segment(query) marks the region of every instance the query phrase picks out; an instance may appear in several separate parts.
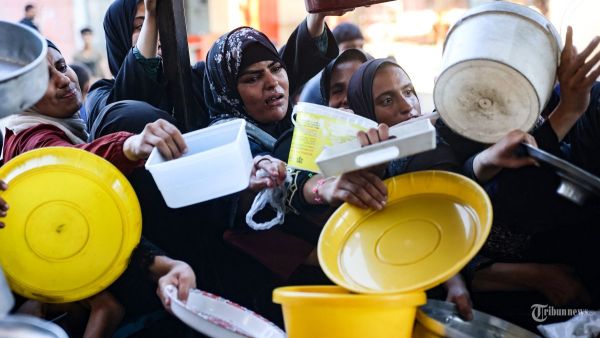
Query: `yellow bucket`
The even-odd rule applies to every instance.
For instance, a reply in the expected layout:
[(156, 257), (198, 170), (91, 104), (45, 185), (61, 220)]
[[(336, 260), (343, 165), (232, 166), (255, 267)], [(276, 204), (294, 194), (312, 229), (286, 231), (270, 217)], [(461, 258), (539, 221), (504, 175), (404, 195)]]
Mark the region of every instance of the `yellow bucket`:
[(274, 302), (282, 305), (286, 331), (289, 338), (343, 337), (348, 338), (380, 337), (411, 338), (417, 307), (426, 303), (426, 294), (422, 291), (418, 291), (399, 294), (375, 295), (352, 294), (347, 290), (337, 286), (295, 286), (278, 288), (274, 291), (273, 298)]
[(295, 126), (292, 138), (288, 162), (289, 166), (300, 169), (319, 173), (319, 169), (315, 161), (324, 148), (356, 139), (357, 131), (366, 130), (377, 126), (377, 123), (357, 115), (337, 109), (309, 103), (300, 102), (294, 108), (292, 115), (292, 120)]

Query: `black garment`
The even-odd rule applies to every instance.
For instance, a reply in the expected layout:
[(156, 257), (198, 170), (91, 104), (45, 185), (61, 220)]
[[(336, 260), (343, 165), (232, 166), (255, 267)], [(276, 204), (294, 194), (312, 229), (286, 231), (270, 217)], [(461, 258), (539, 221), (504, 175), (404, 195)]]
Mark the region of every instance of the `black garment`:
[[(106, 36), (108, 61), (114, 79), (105, 79), (97, 81), (92, 86), (86, 100), (86, 110), (88, 114), (87, 125), (90, 130), (102, 110), (108, 105), (115, 102), (125, 100), (133, 100), (145, 102), (170, 114), (173, 109), (173, 104), (168, 92), (168, 84), (160, 68), (156, 79), (149, 75), (144, 69), (133, 53), (132, 43), (133, 23), (138, 0), (116, 0), (111, 4), (104, 18), (104, 27)], [(199, 62), (192, 67), (192, 88), (195, 113), (201, 116), (200, 120), (208, 121), (207, 109), (204, 102), (202, 79), (204, 71), (204, 62)], [(137, 116), (140, 120), (131, 125), (123, 123), (117, 126), (104, 125), (114, 120), (127, 121), (133, 121), (132, 118), (116, 116), (108, 120), (99, 126), (98, 130), (115, 130), (135, 132), (137, 125), (155, 122), (154, 116)], [(129, 113), (125, 108), (117, 113), (124, 114)], [(105, 134), (94, 134), (93, 139)]]
[[(598, 235), (597, 221), (600, 217), (600, 198), (592, 196), (585, 205), (579, 206), (557, 194), (556, 190), (561, 180), (552, 168), (543, 165), (540, 167), (529, 166), (517, 169), (504, 169), (492, 180), (484, 185), (490, 197), (494, 210), (493, 228), (481, 252), (481, 258), (485, 257), (484, 267), (494, 262), (532, 262), (568, 264), (573, 267), (592, 292), (597, 292), (600, 272), (595, 265), (599, 257), (594, 248), (593, 241)], [(590, 105), (563, 141), (559, 142), (557, 136), (547, 121), (532, 132), (540, 148), (565, 159), (596, 175), (600, 174), (600, 83), (596, 83), (592, 89)], [(465, 162), (465, 170), (470, 177), (475, 178), (472, 168), (475, 154)], [(559, 100), (554, 97), (544, 111), (552, 111)], [(463, 142), (457, 142), (453, 148), (465, 148)], [(456, 136), (453, 141), (460, 140)], [(477, 144), (471, 141), (471, 145)]]
[(18, 22), (21, 24), (27, 26), (37, 31), (39, 31), (39, 29), (37, 25), (33, 22), (33, 20), (26, 17), (25, 17)]
[[(246, 47), (257, 43), (277, 54), (275, 47), (263, 33), (248, 27), (241, 27), (220, 37), (211, 48), (207, 56), (207, 62), (204, 80), (204, 89), (206, 102), (212, 121), (229, 118), (243, 118), (267, 132), (276, 138), (292, 126), (290, 118), (292, 107), (288, 106), (288, 113), (284, 119), (276, 123), (266, 124), (259, 123), (250, 117), (246, 112), (237, 89), (237, 81)], [(289, 85), (289, 93), (294, 93), (307, 81), (315, 75), (329, 62), (337, 55), (339, 51), (331, 33), (326, 26), (325, 33), (328, 39), (328, 49), (326, 53), (322, 53), (317, 47), (314, 39), (310, 36), (306, 22), (304, 20), (291, 35), (286, 45), (279, 53), (281, 63), (288, 73)]]
[(107, 289), (125, 308), (128, 316), (135, 316), (162, 308), (162, 304), (156, 295), (156, 283), (152, 281), (149, 272), (149, 268), (153, 263), (156, 256), (165, 256), (165, 252), (158, 248), (144, 237), (142, 237), (139, 244), (133, 252), (128, 266), (124, 273)]

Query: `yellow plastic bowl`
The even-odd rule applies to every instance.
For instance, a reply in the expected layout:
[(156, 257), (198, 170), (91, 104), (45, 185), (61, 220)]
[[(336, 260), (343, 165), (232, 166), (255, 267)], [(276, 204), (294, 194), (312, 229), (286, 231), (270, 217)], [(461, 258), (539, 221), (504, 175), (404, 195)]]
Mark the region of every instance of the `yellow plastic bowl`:
[(383, 293), (400, 293), (429, 289), (443, 282), (459, 272), (482, 247), (490, 231), (492, 219), (492, 206), (487, 194), (477, 183), (461, 175), (439, 171), (422, 171), (394, 177), (385, 181), (388, 191), (388, 203), (382, 211), (363, 209), (344, 204), (330, 217), (321, 234), (318, 245), (318, 255), (320, 264), (327, 276), (336, 284), (355, 292), (372, 294)]
[(61, 147), (49, 147), (30, 151), (13, 158), (0, 169), (0, 177), (8, 183), (9, 188), (0, 194), (12, 207), (4, 221), (8, 226), (0, 231), (0, 261), (12, 290), (24, 297), (50, 303), (61, 303), (81, 300), (102, 291), (116, 280), (127, 267), (132, 252), (140, 240), (142, 226), (141, 212), (136, 193), (124, 175), (108, 161), (92, 153), (80, 149)]
[(274, 302), (282, 305), (286, 331), (288, 338), (340, 337), (349, 338), (382, 337), (411, 338), (417, 307), (427, 302), (425, 292), (420, 291), (402, 294), (384, 295), (366, 295), (352, 294), (348, 291), (338, 286), (294, 286), (278, 288), (274, 291), (273, 298)]

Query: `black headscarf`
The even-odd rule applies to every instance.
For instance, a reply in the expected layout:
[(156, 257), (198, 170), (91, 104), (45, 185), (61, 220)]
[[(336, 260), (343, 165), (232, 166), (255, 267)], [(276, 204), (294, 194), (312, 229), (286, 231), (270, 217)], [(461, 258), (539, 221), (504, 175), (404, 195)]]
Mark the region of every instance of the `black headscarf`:
[(104, 28), (106, 39), (108, 63), (112, 74), (116, 76), (127, 54), (132, 47), (133, 24), (135, 17), (137, 5), (141, 0), (115, 0), (108, 9), (104, 18)]
[(47, 44), (47, 45), (49, 48), (53, 48), (54, 49), (60, 53), (62, 55), (61, 51), (58, 48), (53, 42), (47, 39), (46, 38)]
[(220, 37), (213, 45), (207, 55), (204, 82), (204, 97), (209, 110), (211, 121), (227, 118), (242, 118), (255, 124), (261, 125), (247, 114), (245, 107), (237, 89), (237, 82), (239, 74), (243, 71), (242, 64), (249, 66), (243, 59), (248, 48), (254, 49), (259, 45), (263, 50), (259, 53), (252, 53), (270, 56), (268, 60), (275, 60), (285, 67), (275, 47), (266, 35), (250, 27), (240, 27)]
[(361, 65), (357, 71), (353, 75), (350, 81), (348, 89), (348, 102), (351, 110), (353, 110), (355, 114), (377, 121), (374, 109), (373, 86), (374, 78), (378, 69), (387, 64), (395, 66), (402, 69), (398, 64), (388, 59), (377, 59), (371, 60)]
[(330, 98), (330, 92), (329, 94), (331, 76), (336, 65), (346, 62), (355, 60), (363, 63), (371, 59), (366, 53), (360, 50), (356, 49), (350, 49), (346, 50), (328, 64), (324, 69), (321, 76), (320, 85), (320, 91), (323, 102), (328, 103)]
[(338, 44), (348, 41), (359, 39), (364, 39), (359, 27), (352, 23), (345, 22), (338, 25), (333, 29), (332, 33), (335, 39)]

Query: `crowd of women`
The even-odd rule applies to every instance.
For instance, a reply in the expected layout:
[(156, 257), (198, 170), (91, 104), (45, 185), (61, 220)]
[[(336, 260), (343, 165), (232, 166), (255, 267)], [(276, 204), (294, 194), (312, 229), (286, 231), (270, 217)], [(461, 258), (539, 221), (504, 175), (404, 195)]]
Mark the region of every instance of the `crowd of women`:
[[(236, 118), (245, 119), (254, 163), (249, 189), (236, 194), (179, 209), (169, 209), (143, 164), (155, 146), (166, 159), (178, 158), (188, 150), (173, 115), (173, 103), (163, 69), (156, 20), (156, 0), (117, 0), (112, 3), (104, 18), (109, 63), (113, 78), (97, 81), (91, 88), (86, 101), (87, 121), (80, 120), (78, 112), (83, 102), (76, 75), (66, 63), (58, 47), (48, 40), (47, 62), (50, 74), (47, 92), (35, 106), (6, 120), (3, 153), (4, 162), (26, 151), (49, 146), (78, 147), (105, 158), (125, 174), (138, 194), (143, 220), (143, 237), (125, 273), (105, 291), (76, 304), (48, 304), (22, 299), (18, 310), (50, 319), (58, 313), (69, 313), (63, 324), (72, 336), (105, 337), (118, 333), (134, 336), (184, 336), (193, 334), (168, 316), (156, 317), (162, 306), (169, 311), (169, 298), (162, 292), (166, 285), (176, 285), (181, 299), (186, 299), (190, 288), (199, 288), (233, 300), (282, 325), (281, 312), (271, 301), (271, 292), (276, 286), (303, 283), (330, 283), (319, 268), (315, 252), (318, 235), (328, 216), (342, 203), (380, 210), (385, 208), (388, 196), (383, 179), (415, 171), (432, 169), (458, 172), (480, 183), (490, 195), (494, 210), (493, 230), (481, 253), (459, 274), (444, 283), (443, 297), (454, 302), (465, 319), (471, 317), (472, 295), (497, 292), (505, 294), (536, 293), (551, 305), (598, 306), (600, 275), (593, 243), (600, 231), (594, 221), (600, 214), (597, 198), (580, 207), (553, 194), (559, 181), (555, 173), (516, 151), (524, 141), (570, 161), (596, 175), (600, 175), (600, 85), (596, 83), (600, 53), (592, 54), (600, 39), (595, 39), (580, 53), (572, 45), (572, 30), (568, 31), (558, 73), (558, 83), (553, 96), (534, 129), (528, 132), (514, 130), (493, 145), (479, 144), (459, 136), (437, 119), (437, 149), (389, 162), (384, 165), (331, 177), (286, 167), (293, 127), (290, 117), (294, 99), (303, 89), (321, 92), (317, 100), (330, 107), (343, 108), (379, 123), (378, 127), (356, 135), (363, 146), (388, 139), (388, 128), (422, 114), (419, 99), (407, 72), (392, 59), (375, 59), (360, 49), (362, 37), (358, 28), (344, 23), (331, 32), (324, 21), (326, 15), (340, 15), (344, 12), (311, 14), (292, 33), (284, 47), (278, 51), (268, 37), (253, 28), (241, 27), (222, 35), (212, 46), (205, 61), (192, 66), (194, 113), (213, 124)], [(255, 231), (246, 226), (245, 215), (258, 191), (284, 185), (287, 191), (285, 223), (269, 230)], [(6, 216), (9, 201), (0, 201), (0, 216)], [(272, 217), (270, 209), (255, 216), (258, 220)]]

